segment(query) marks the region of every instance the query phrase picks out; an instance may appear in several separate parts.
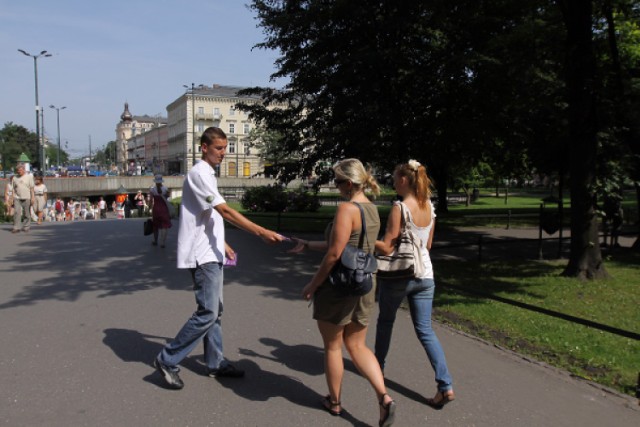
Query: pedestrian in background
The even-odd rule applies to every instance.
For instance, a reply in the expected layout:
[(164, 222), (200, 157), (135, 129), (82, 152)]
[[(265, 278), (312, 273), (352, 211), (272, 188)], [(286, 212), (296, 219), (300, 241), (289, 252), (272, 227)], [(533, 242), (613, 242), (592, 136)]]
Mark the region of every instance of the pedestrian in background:
[(431, 365), (435, 372), (437, 391), (434, 397), (427, 399), (427, 404), (436, 409), (441, 409), (456, 398), (452, 386), (452, 379), (448, 369), (443, 349), (432, 327), (432, 306), (435, 288), (433, 269), (429, 254), (433, 238), (436, 216), (430, 199), (431, 191), (431, 182), (426, 172), (426, 168), (414, 159), (407, 163), (398, 165), (394, 172), (394, 187), (402, 202), (395, 202), (389, 215), (386, 231), (383, 240), (376, 242), (376, 252), (387, 255), (392, 253), (401, 232), (402, 212), (401, 203), (405, 205), (408, 216), (405, 220), (406, 225), (413, 234), (420, 239), (422, 259), (425, 273), (419, 277), (393, 280), (378, 278), (379, 294), (379, 314), (376, 333), (375, 354), (382, 369), (384, 370), (397, 310), (405, 296), (409, 303), (411, 317), (416, 334), (426, 352)]
[(13, 185), (13, 181), (14, 175), (10, 174), (7, 181), (5, 185), (4, 194), (5, 213), (8, 217), (13, 218), (14, 212), (14, 208)]
[[(26, 172), (24, 164), (19, 164), (16, 169), (17, 174), (13, 179), (12, 183), (14, 208), (14, 221), (12, 233), (18, 233), (21, 229), (25, 232), (29, 232), (31, 223), (31, 207), (35, 202), (35, 198), (34, 189), (35, 185), (33, 175)], [(22, 222), (23, 215), (25, 219), (24, 225)]]
[(47, 188), (43, 181), (43, 176), (35, 176), (34, 194), (35, 198), (34, 210), (36, 214), (37, 218), (37, 224), (39, 225), (42, 223), (47, 200)]
[(149, 192), (150, 210), (151, 208), (153, 227), (153, 238), (152, 245), (158, 245), (158, 239), (160, 239), (160, 247), (164, 249), (168, 231), (168, 229), (172, 227), (168, 196), (169, 198), (169, 190), (163, 184), (163, 176), (158, 174), (154, 178), (155, 185), (150, 188)]
[(145, 198), (142, 193), (139, 189), (134, 198), (134, 200), (138, 214), (139, 219), (143, 216), (144, 212), (145, 202)]
[(54, 204), (55, 215), (56, 221), (64, 221), (65, 214), (64, 203), (60, 197), (61, 196), (57, 196), (55, 201)]
[(106, 202), (102, 196), (99, 199), (98, 206), (100, 217), (100, 219), (106, 219), (107, 210), (107, 206)]
[[(348, 296), (335, 289), (327, 280), (330, 272), (340, 260), (341, 255), (347, 245), (358, 247), (360, 234), (364, 231), (366, 236), (364, 240), (363, 250), (373, 253), (374, 245), (380, 229), (380, 219), (377, 208), (365, 195), (365, 190), (371, 190), (375, 195), (379, 194), (379, 187), (375, 179), (358, 159), (345, 159), (334, 166), (335, 182), (341, 197), (351, 203), (343, 203), (338, 206), (332, 225), (323, 241), (307, 241), (296, 239), (297, 245), (290, 251), (295, 253), (307, 248), (326, 252), (322, 261), (311, 280), (303, 289), (302, 295), (305, 300), (313, 299), (314, 307), (313, 314), (324, 344), (324, 359), (325, 373), (329, 394), (320, 402), (331, 415), (338, 416), (342, 413), (341, 399), (344, 365), (342, 351), (343, 344), (361, 375), (369, 381), (375, 392), (380, 411), (379, 426), (391, 426), (395, 418), (395, 402), (387, 393), (381, 369), (373, 353), (366, 345), (365, 341), (371, 313), (375, 304), (375, 286), (364, 296)], [(356, 203), (363, 209), (366, 226), (366, 230), (362, 230), (361, 212)]]
[[(184, 179), (177, 250), (177, 268), (189, 270), (193, 284), (197, 308), (172, 341), (164, 347), (154, 360), (153, 365), (162, 375), (169, 387), (180, 390), (184, 385), (178, 374), (178, 365), (204, 338), (204, 360), (209, 377), (242, 377), (245, 373), (228, 362), (223, 355), (221, 316), (223, 312), (223, 265), (226, 258), (235, 259), (235, 252), (225, 241), (224, 219), (237, 227), (261, 238), (266, 243), (282, 242), (283, 237), (252, 222), (235, 210), (228, 206), (219, 192), (214, 168), (220, 164), (224, 158), (228, 143), (226, 135), (220, 128), (210, 127), (203, 132), (201, 139), (202, 160), (193, 167)], [(156, 188), (163, 183), (156, 178)]]

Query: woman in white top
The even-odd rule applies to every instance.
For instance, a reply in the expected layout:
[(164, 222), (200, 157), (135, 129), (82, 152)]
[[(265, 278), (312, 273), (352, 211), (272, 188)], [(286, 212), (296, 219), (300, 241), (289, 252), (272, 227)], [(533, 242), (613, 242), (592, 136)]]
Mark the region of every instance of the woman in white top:
[(14, 175), (9, 175), (8, 179), (5, 185), (4, 198), (5, 207), (6, 211), (6, 215), (9, 217), (13, 217), (14, 213), (13, 183)]
[(43, 181), (43, 176), (36, 176), (34, 189), (35, 201), (34, 210), (37, 216), (37, 224), (41, 224), (44, 218), (44, 212), (46, 207), (47, 195), (47, 188)]
[(415, 160), (411, 160), (407, 163), (398, 165), (394, 172), (394, 188), (403, 201), (395, 203), (390, 213), (384, 238), (376, 242), (376, 252), (383, 254), (391, 254), (401, 231), (401, 203), (405, 205), (408, 215), (405, 219), (407, 226), (421, 242), (423, 263), (425, 272), (419, 277), (392, 280), (378, 278), (378, 285), (380, 289), (379, 303), (380, 307), (376, 333), (375, 354), (383, 371), (390, 344), (393, 326), (398, 308), (405, 296), (409, 302), (410, 312), (415, 331), (426, 352), (435, 374), (437, 385), (437, 394), (432, 398), (427, 399), (427, 404), (438, 410), (455, 399), (451, 379), (442, 347), (432, 328), (431, 314), (435, 285), (432, 266), (429, 254), (432, 242), (436, 216), (430, 199), (431, 191), (431, 182), (427, 175), (425, 167)]

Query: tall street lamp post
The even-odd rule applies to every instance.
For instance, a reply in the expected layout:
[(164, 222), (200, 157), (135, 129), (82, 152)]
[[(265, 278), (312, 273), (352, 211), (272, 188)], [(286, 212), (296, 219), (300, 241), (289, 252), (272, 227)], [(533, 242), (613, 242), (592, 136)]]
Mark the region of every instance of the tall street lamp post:
[(196, 162), (196, 153), (195, 144), (196, 146), (195, 137), (195, 84), (191, 82), (191, 87), (183, 85), (188, 91), (190, 89), (191, 98), (192, 102), (192, 167)]
[(57, 167), (59, 172), (60, 170), (60, 156), (61, 147), (60, 126), (60, 110), (66, 109), (66, 106), (60, 107), (59, 108), (54, 106), (55, 105), (50, 105), (50, 108), (55, 109), (57, 113), (57, 143), (58, 147), (57, 154)]
[(41, 51), (40, 54), (34, 55), (28, 53), (22, 49), (18, 49), (18, 51), (25, 55), (33, 58), (34, 62), (35, 90), (35, 100), (36, 122), (36, 132), (38, 144), (39, 158), (40, 166), (40, 170), (44, 170), (44, 145), (40, 133), (40, 110), (38, 92), (38, 84), (37, 61), (38, 57), (51, 57), (52, 55), (45, 50)]

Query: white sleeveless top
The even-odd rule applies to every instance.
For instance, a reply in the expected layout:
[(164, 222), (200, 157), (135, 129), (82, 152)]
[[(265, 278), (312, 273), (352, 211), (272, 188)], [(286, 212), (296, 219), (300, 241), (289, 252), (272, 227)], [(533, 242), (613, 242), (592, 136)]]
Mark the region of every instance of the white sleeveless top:
[(405, 219), (409, 230), (413, 232), (415, 236), (419, 237), (422, 257), (425, 271), (424, 275), (418, 278), (422, 279), (426, 278), (429, 279), (433, 279), (434, 277), (433, 269), (428, 249), (426, 247), (436, 216), (432, 202), (429, 200), (431, 211), (431, 219), (429, 225), (425, 227), (420, 227), (414, 224), (411, 212), (405, 204), (405, 210), (408, 216)]

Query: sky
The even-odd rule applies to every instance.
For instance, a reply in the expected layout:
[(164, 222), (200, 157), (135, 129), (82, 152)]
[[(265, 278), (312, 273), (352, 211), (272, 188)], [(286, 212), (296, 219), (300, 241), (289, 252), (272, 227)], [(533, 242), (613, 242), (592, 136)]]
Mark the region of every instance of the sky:
[(99, 1), (77, 0), (0, 0), (0, 126), (12, 122), (36, 132), (34, 59), (24, 55), (17, 49), (36, 55), (45, 50), (53, 56), (37, 58), (39, 104), (44, 107), (44, 134), (57, 143), (57, 111), (48, 106), (67, 107), (59, 111), (61, 145), (73, 158), (83, 156), (115, 139), (115, 129), (127, 101), (132, 115), (167, 116), (166, 107), (185, 92), (183, 85), (207, 85), (258, 86), (283, 87), (282, 81), (270, 81), (270, 75), (276, 71), (274, 63), (278, 56), (277, 52), (251, 48), (265, 39), (254, 14), (246, 6), (249, 0), (117, 0)]

